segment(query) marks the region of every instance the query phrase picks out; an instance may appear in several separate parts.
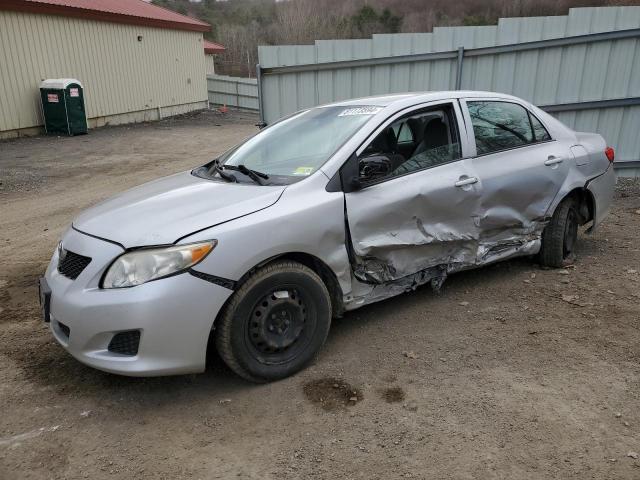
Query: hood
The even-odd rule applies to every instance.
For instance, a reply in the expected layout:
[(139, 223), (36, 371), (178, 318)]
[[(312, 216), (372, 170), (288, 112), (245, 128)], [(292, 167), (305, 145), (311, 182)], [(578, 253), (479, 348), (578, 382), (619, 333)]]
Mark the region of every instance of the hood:
[(154, 245), (170, 244), (191, 233), (246, 215), (273, 205), (279, 198), (286, 186), (261, 186), (250, 184), (225, 183), (203, 179), (194, 176), (189, 172), (184, 172), (142, 185), (115, 196), (85, 211), (73, 221), (73, 226), (82, 232), (119, 243), (126, 248)]

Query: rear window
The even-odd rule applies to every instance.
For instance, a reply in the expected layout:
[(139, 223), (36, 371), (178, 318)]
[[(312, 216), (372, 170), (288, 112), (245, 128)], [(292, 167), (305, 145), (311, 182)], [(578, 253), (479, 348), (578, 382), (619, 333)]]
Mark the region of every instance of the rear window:
[(529, 115), (531, 122), (534, 134), (534, 141), (545, 141), (552, 140), (547, 130), (537, 118), (529, 112)]
[(476, 144), (477, 154), (482, 155), (523, 146), (537, 142), (550, 140), (551, 138), (547, 131), (538, 119), (520, 105), (514, 103), (495, 101), (471, 101), (467, 104), (473, 127)]

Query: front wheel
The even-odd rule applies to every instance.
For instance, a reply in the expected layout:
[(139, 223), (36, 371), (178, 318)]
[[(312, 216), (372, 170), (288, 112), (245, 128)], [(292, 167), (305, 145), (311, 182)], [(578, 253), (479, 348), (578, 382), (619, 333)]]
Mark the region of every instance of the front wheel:
[(556, 209), (550, 222), (545, 228), (542, 234), (542, 246), (539, 255), (540, 263), (545, 266), (557, 268), (562, 267), (568, 259), (572, 256), (577, 241), (578, 229), (580, 222), (580, 216), (574, 199), (564, 199)]
[(324, 343), (329, 331), (331, 320), (331, 304), (329, 292), (319, 276), (306, 266), (293, 261), (276, 261), (255, 271), (232, 296), (217, 322), (215, 334), (216, 347), (223, 360), (235, 373), (248, 380), (261, 383), (284, 378), (302, 369), (312, 360)]

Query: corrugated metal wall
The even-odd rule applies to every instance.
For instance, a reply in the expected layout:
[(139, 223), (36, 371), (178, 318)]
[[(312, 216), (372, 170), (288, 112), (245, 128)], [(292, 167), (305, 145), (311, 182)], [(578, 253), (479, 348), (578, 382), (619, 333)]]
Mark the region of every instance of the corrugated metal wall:
[[(306, 107), (348, 98), (395, 92), (456, 89), (457, 61), (455, 57), (398, 64), (359, 67), (339, 66), (330, 70), (290, 73), (278, 72), (278, 67), (451, 51), (461, 48), (470, 49), (621, 30), (640, 28), (640, 7), (571, 8), (568, 16), (518, 18), (500, 19), (497, 26), (435, 28), (432, 33), (374, 35), (370, 40), (325, 40), (302, 46), (267, 46), (259, 48), (259, 62), (265, 73), (261, 77), (261, 98), (264, 120), (268, 123), (286, 114)], [(462, 89), (485, 90), (514, 94), (540, 106), (625, 98), (640, 97), (640, 38), (631, 38), (514, 52), (464, 57), (461, 84)], [(555, 113), (560, 120), (576, 130), (600, 132), (617, 150), (619, 160), (640, 161), (640, 105), (609, 108), (583, 108)]]
[[(84, 85), (88, 118), (100, 118), (100, 123), (106, 123), (103, 117), (120, 116), (120, 120), (133, 119), (145, 119), (145, 115), (121, 116), (133, 112), (149, 112), (149, 116), (157, 118), (159, 106), (164, 114), (189, 110), (189, 104), (197, 104), (193, 108), (206, 106), (207, 91), (202, 33), (102, 22), (59, 16), (0, 11), (0, 133), (42, 125), (38, 88), (41, 79), (68, 77), (79, 79)], [(143, 41), (137, 41), (140, 34)]]
[(210, 103), (216, 105), (225, 105), (242, 109), (253, 110), (258, 110), (258, 89), (256, 79), (245, 78), (217, 75), (207, 75), (209, 100)]

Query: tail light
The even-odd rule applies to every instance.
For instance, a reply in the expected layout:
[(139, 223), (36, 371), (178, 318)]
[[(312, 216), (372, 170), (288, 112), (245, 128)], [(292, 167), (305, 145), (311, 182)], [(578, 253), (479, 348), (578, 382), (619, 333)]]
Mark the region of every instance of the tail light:
[(613, 148), (611, 147), (607, 147), (604, 152), (609, 162), (614, 162), (615, 156), (615, 152)]

